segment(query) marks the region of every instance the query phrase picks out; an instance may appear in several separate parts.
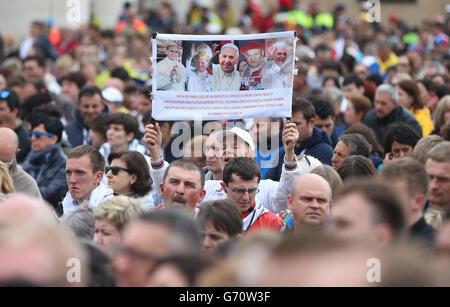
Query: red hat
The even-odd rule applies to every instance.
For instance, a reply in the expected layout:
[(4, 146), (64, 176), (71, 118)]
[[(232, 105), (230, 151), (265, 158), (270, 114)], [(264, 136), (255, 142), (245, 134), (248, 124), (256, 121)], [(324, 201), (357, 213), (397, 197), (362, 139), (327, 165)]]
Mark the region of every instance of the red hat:
[(245, 53), (249, 50), (254, 49), (260, 49), (264, 51), (265, 50), (265, 46), (264, 44), (253, 41), (250, 41), (247, 45), (242, 48), (241, 47), (241, 52), (244, 53)]

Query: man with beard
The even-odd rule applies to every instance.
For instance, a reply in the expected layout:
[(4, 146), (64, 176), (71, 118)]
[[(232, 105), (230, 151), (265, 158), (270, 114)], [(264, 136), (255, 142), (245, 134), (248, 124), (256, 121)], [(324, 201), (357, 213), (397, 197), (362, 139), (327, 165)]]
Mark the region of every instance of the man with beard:
[(263, 53), (265, 49), (265, 45), (254, 41), (250, 41), (247, 45), (241, 48), (241, 52), (245, 54), (246, 61), (241, 63), (239, 68), (241, 79), (241, 90), (262, 90), (261, 81), (261, 76), (264, 64)]

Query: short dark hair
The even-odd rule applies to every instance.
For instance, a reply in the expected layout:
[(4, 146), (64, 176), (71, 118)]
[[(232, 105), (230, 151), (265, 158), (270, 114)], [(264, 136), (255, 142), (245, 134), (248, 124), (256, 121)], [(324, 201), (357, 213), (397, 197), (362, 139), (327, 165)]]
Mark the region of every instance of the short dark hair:
[(317, 52), (322, 51), (331, 51), (331, 49), (329, 45), (325, 43), (319, 43), (314, 49), (314, 53), (317, 54)]
[(336, 87), (337, 88), (339, 89), (340, 88), (340, 84), (338, 78), (337, 78), (333, 76), (326, 76), (323, 80), (322, 85), (324, 85), (327, 81), (332, 80)]
[(31, 129), (33, 129), (41, 124), (43, 124), (45, 129), (48, 133), (51, 133), (57, 136), (57, 140), (58, 144), (61, 140), (64, 127), (59, 118), (54, 117), (40, 112), (37, 112), (32, 115), (30, 119)]
[(377, 154), (380, 156), (384, 156), (384, 154), (383, 150), (380, 145), (373, 129), (363, 124), (358, 124), (350, 127), (345, 130), (342, 135), (349, 134), (359, 134), (363, 136), (369, 144), (370, 145), (372, 145), (372, 153)]
[(298, 112), (301, 111), (307, 123), (310, 119), (315, 117), (315, 110), (313, 104), (308, 100), (304, 98), (300, 97), (296, 98), (294, 98), (292, 104), (292, 115), (293, 115)]
[(385, 153), (391, 152), (391, 148), (394, 141), (399, 142), (397, 143), (408, 145), (414, 148), (414, 147), (421, 138), (415, 129), (409, 125), (404, 123), (398, 122), (400, 123), (394, 123), (389, 125), (386, 132), (384, 136), (383, 145)]
[(204, 229), (205, 225), (209, 222), (213, 225), (214, 228), (220, 231), (227, 233), (229, 237), (233, 237), (241, 233), (242, 233), (242, 215), (238, 207), (234, 201), (230, 199), (222, 199), (219, 200), (208, 202), (202, 205), (197, 217), (197, 221), (201, 229)]
[(6, 105), (7, 104), (10, 111), (21, 108), (20, 107), (20, 96), (14, 91), (10, 89), (6, 89), (3, 91), (8, 91), (9, 93), (8, 97), (4, 98), (0, 98), (0, 101), (6, 101)]
[(132, 192), (137, 194), (143, 196), (147, 195), (151, 190), (152, 181), (150, 175), (149, 168), (146, 160), (144, 156), (140, 153), (136, 151), (130, 151), (126, 150), (126, 151), (111, 152), (108, 157), (108, 162), (111, 166), (111, 162), (116, 159), (119, 159), (125, 163), (127, 168), (131, 174), (136, 174), (137, 176), (136, 181), (131, 187)]
[(378, 182), (373, 179), (365, 179), (357, 178), (359, 179), (350, 180), (344, 184), (344, 186), (337, 195), (337, 200), (350, 194), (359, 194), (366, 199), (373, 209), (373, 216), (372, 221), (374, 224), (387, 223), (392, 229), (394, 233), (394, 236), (399, 236), (402, 232), (406, 225), (404, 213), (401, 201), (393, 190), (388, 185)]
[(361, 155), (367, 158), (371, 157), (370, 156), (370, 146), (366, 139), (361, 135), (359, 134), (343, 134), (339, 139), (339, 141), (342, 141), (345, 145), (350, 146), (351, 146), (350, 155), (354, 156), (355, 155)]
[(111, 71), (111, 78), (117, 78), (125, 82), (126, 81), (130, 79), (130, 77), (127, 71), (124, 67), (117, 67)]
[(440, 99), (447, 95), (450, 95), (450, 87), (446, 86), (448, 85), (438, 84), (432, 83), (429, 88), (428, 91), (436, 94), (438, 97)]
[(390, 181), (405, 180), (407, 184), (407, 191), (409, 196), (412, 197), (420, 193), (426, 195), (428, 190), (428, 174), (427, 174), (424, 166), (418, 161), (410, 157), (405, 157), (403, 158), (395, 159), (383, 166), (380, 173), (381, 177), (390, 180)]
[(223, 181), (227, 187), (232, 180), (232, 174), (235, 174), (243, 180), (247, 181), (257, 177), (259, 182), (261, 178), (261, 173), (260, 168), (256, 161), (250, 158), (244, 157), (237, 157), (229, 160), (225, 166), (223, 172)]
[(335, 114), (334, 109), (332, 105), (328, 100), (324, 99), (316, 99), (312, 101), (313, 107), (314, 105), (315, 112), (318, 117), (322, 119), (326, 119), (330, 116), (335, 117)]
[(195, 162), (191, 160), (185, 159), (179, 159), (174, 161), (173, 161), (166, 170), (164, 175), (163, 182), (165, 182), (167, 175), (172, 167), (178, 167), (185, 170), (193, 171), (197, 171), (200, 175), (202, 188), (204, 187), (205, 183), (205, 174), (199, 165)]
[(45, 59), (43, 57), (39, 56), (35, 55), (37, 56), (28, 56), (23, 60), (23, 64), (24, 63), (28, 61), (36, 61), (39, 67), (45, 67)]
[(102, 96), (101, 90), (96, 86), (90, 85), (84, 85), (80, 90), (78, 96), (78, 100), (81, 101), (81, 98), (85, 96), (91, 97), (97, 94), (100, 95), (101, 98)]
[(71, 150), (68, 155), (67, 159), (74, 158), (80, 158), (86, 155), (88, 155), (90, 159), (93, 173), (100, 172), (98, 171), (104, 172), (105, 168), (105, 161), (99, 150), (94, 147), (90, 145), (79, 145)]
[(354, 155), (347, 158), (338, 169), (337, 171), (343, 181), (346, 181), (351, 178), (370, 177), (374, 177), (377, 175), (377, 171), (374, 166), (372, 162), (369, 158), (359, 155)]
[(127, 134), (132, 133), (134, 134), (134, 138), (138, 138), (139, 136), (139, 124), (136, 118), (132, 115), (119, 112), (120, 113), (114, 113), (109, 115), (109, 117), (107, 121), (107, 126), (114, 124), (122, 125), (123, 126), (126, 133)]
[(343, 86), (353, 84), (355, 84), (356, 87), (364, 87), (364, 80), (354, 73), (350, 73), (344, 77), (343, 84)]
[(93, 131), (101, 133), (105, 138), (106, 140), (106, 134), (108, 127), (108, 121), (110, 114), (106, 113), (102, 113), (96, 117), (94, 121), (90, 124), (90, 129)]
[(27, 79), (26, 78), (24, 86), (25, 85), (28, 84), (32, 84), (38, 93), (47, 93), (48, 91), (48, 90), (45, 83), (41, 78), (31, 77)]
[(68, 81), (76, 84), (78, 88), (79, 89), (80, 89), (84, 86), (85, 86), (87, 81), (86, 78), (82, 72), (78, 71), (79, 72), (71, 72), (66, 75), (62, 78), (62, 81)]
[(338, 62), (334, 60), (326, 60), (322, 65), (320, 68), (320, 72), (322, 72), (327, 69), (330, 70), (334, 70), (340, 75), (342, 75), (342, 69), (339, 63), (340, 62)]

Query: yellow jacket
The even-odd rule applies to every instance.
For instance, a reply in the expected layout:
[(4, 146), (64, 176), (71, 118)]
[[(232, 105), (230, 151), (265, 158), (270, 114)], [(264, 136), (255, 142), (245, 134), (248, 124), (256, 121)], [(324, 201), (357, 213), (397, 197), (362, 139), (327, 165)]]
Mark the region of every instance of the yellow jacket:
[(411, 106), (410, 110), (414, 115), (416, 119), (422, 127), (422, 133), (423, 137), (425, 137), (429, 135), (434, 129), (434, 125), (431, 119), (430, 110), (426, 107), (421, 108), (423, 109), (415, 109)]

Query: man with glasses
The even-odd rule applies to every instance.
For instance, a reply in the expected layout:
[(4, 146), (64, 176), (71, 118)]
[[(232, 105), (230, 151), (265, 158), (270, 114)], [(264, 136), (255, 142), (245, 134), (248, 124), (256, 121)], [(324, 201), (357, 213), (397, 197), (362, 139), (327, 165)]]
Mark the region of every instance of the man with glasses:
[(157, 261), (161, 259), (172, 255), (179, 254), (199, 255), (201, 251), (201, 237), (198, 229), (194, 221), (190, 215), (184, 211), (177, 208), (169, 207), (164, 209), (144, 214), (129, 223), (125, 228), (123, 234), (123, 243), (117, 250), (117, 256), (115, 259), (115, 263), (117, 282), (119, 286), (127, 286), (134, 287), (146, 285), (154, 268)]
[(23, 163), (30, 150), (31, 144), (30, 139), (29, 141), (28, 131), (26, 127), (18, 117), (19, 113), (20, 103), (20, 99), (19, 95), (15, 92), (10, 90), (5, 90), (0, 92), (0, 127), (7, 127), (13, 130), (17, 134), (19, 141), (19, 150), (16, 155), (17, 163)]
[(10, 174), (13, 180), (15, 191), (37, 199), (41, 199), (41, 194), (39, 190), (38, 186), (35, 180), (26, 172), (25, 172), (21, 166), (17, 164), (16, 155), (19, 151), (18, 144), (19, 146), (19, 140), (17, 135), (14, 131), (9, 128), (1, 127), (0, 130), (0, 139), (2, 143), (0, 147), (0, 160), (8, 165)]
[(64, 127), (58, 118), (50, 116), (40, 113), (36, 113), (30, 120), (31, 127), (30, 136), (32, 145), (32, 149), (24, 164), (24, 170), (30, 174), (37, 182), (43, 198), (55, 207), (62, 199), (66, 183), (65, 173), (66, 157), (61, 148), (61, 140)]
[(236, 202), (242, 214), (243, 222), (243, 232), (253, 231), (259, 229), (271, 229), (279, 232), (283, 228), (284, 224), (280, 218), (265, 208), (259, 200), (255, 197), (258, 191), (258, 186), (261, 179), (261, 174), (260, 169), (256, 161), (252, 159), (244, 157), (237, 157), (228, 161), (224, 168), (222, 187), (226, 193), (228, 198)]
[(65, 169), (67, 185), (69, 190), (66, 195), (62, 203), (63, 214), (66, 214), (75, 209), (77, 206), (87, 202), (90, 207), (95, 207), (103, 201), (113, 196), (113, 190), (108, 188), (101, 183), (102, 178), (104, 174), (105, 164), (104, 158), (95, 147), (88, 145), (81, 145), (72, 149), (68, 156)]

